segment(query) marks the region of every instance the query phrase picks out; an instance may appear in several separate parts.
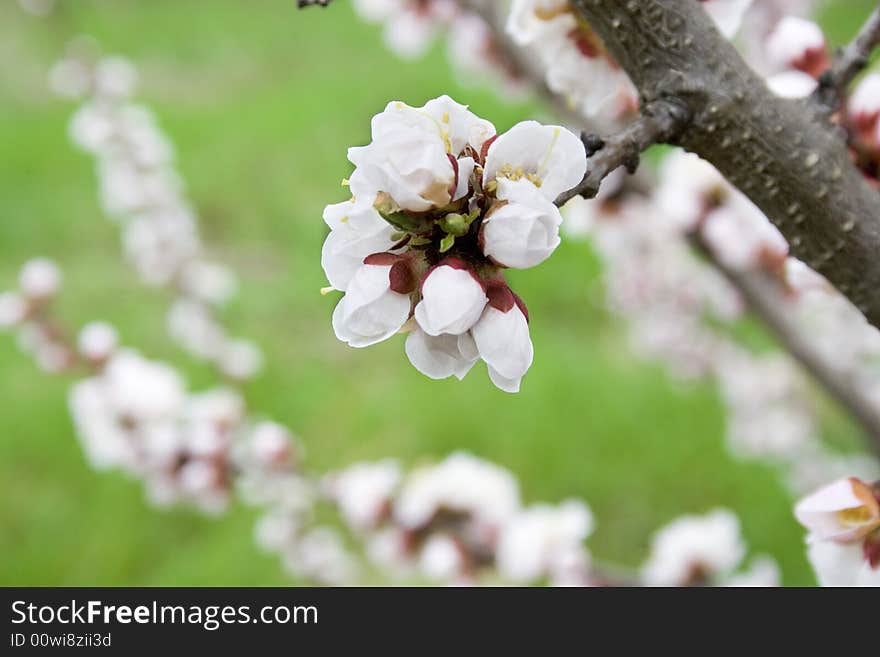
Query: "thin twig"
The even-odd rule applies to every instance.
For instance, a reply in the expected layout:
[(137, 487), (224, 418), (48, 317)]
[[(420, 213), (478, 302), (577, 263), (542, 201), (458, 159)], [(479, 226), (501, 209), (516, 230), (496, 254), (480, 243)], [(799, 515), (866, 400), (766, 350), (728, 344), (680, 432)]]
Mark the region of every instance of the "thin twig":
[(813, 97), (823, 114), (828, 115), (833, 114), (840, 106), (850, 84), (859, 73), (867, 66), (871, 53), (880, 43), (880, 4), (869, 17), (853, 40), (837, 52), (831, 68), (823, 73)]
[(690, 114), (684, 106), (673, 101), (663, 99), (656, 101), (644, 107), (640, 116), (630, 124), (614, 135), (601, 139), (592, 133), (583, 136), (589, 159), (587, 171), (582, 181), (574, 188), (560, 195), (556, 200), (556, 205), (561, 206), (577, 195), (590, 198), (596, 197), (603, 179), (619, 167), (624, 166), (630, 173), (634, 173), (638, 166), (641, 153), (654, 144), (661, 142), (670, 142), (686, 125), (690, 118)]

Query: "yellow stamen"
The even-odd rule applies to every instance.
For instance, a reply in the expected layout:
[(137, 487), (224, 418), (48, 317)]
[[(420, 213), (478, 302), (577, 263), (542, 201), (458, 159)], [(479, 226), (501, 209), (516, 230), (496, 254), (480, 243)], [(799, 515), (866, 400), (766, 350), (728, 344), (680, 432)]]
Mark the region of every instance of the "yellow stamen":
[(860, 506), (839, 511), (837, 514), (839, 520), (843, 525), (852, 527), (864, 525), (872, 520), (872, 516), (870, 511), (867, 506)]
[(326, 286), (328, 287), (323, 287), (320, 289), (320, 293), (322, 296), (326, 296), (331, 293), (337, 290), (336, 289), (336, 288), (332, 286)]

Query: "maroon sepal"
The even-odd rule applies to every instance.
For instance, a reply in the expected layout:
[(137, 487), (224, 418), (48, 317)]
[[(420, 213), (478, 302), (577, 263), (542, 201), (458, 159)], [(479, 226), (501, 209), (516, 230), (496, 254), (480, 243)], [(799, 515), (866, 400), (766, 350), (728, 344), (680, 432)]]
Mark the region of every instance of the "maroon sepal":
[(513, 293), (516, 305), (522, 313), (528, 322), (530, 322), (529, 313), (527, 308), (523, 300), (517, 295)]
[(400, 256), (386, 252), (381, 252), (379, 253), (371, 254), (364, 259), (363, 263), (367, 265), (384, 266), (393, 266), (398, 260)]
[(489, 305), (498, 310), (505, 313), (511, 310), (516, 303), (516, 297), (509, 287), (502, 278), (498, 280), (491, 281), (486, 284), (486, 293)]
[(399, 259), (396, 263), (392, 265), (389, 276), (390, 278), (390, 289), (395, 292), (401, 294), (410, 294), (416, 287), (418, 282), (415, 273), (407, 260), (403, 259)]
[(454, 179), (452, 184), (449, 190), (450, 199), (453, 199), (455, 197), (455, 193), (458, 187), (459, 179), (459, 165), (457, 159), (451, 154), (447, 153), (447, 156), (452, 165), (454, 172)]
[(865, 539), (863, 545), (863, 554), (865, 559), (873, 570), (880, 568), (880, 530), (876, 530), (873, 534), (869, 534)]
[(484, 142), (481, 148), (480, 155), (480, 163), (485, 165), (486, 158), (490, 147), (499, 136), (496, 134)]

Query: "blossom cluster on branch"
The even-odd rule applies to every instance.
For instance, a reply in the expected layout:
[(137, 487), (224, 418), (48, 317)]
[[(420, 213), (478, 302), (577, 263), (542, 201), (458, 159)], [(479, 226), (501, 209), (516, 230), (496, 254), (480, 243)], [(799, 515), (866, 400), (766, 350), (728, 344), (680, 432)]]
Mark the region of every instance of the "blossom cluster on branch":
[(168, 330), (177, 343), (189, 352), (212, 363), (231, 381), (244, 381), (255, 375), (262, 365), (262, 354), (252, 342), (231, 337), (223, 326), (219, 316), (223, 307), (236, 292), (237, 282), (231, 270), (210, 260), (205, 254), (199, 234), (195, 212), (185, 195), (182, 181), (174, 166), (173, 147), (159, 128), (151, 112), (131, 100), (137, 81), (136, 71), (128, 61), (117, 57), (98, 58), (93, 46), (85, 39), (72, 44), (69, 55), (50, 71), (50, 86), (61, 96), (84, 101), (70, 122), (70, 136), (78, 146), (95, 157), (102, 205), (107, 215), (119, 224), (126, 256), (144, 283), (173, 290), (175, 298), (167, 317)]
[(586, 169), (585, 149), (580, 139), (563, 127), (524, 122), (497, 136), (493, 125), (444, 95), (417, 109), (396, 101), (372, 119), (372, 143), (349, 150), (349, 159), (356, 167), (349, 182), (353, 199), (327, 207), (323, 216), (331, 231), (324, 244), (321, 262), (333, 288), (346, 292), (333, 314), (333, 327), (338, 338), (353, 347), (366, 347), (407, 329), (406, 353), (415, 367), (431, 378), (463, 377), (480, 358), (487, 363), (490, 379), (502, 390), (516, 393), (533, 357), (526, 306), (504, 281), (503, 268), (529, 269), (545, 261), (560, 243), (561, 215), (553, 200), (582, 179)]

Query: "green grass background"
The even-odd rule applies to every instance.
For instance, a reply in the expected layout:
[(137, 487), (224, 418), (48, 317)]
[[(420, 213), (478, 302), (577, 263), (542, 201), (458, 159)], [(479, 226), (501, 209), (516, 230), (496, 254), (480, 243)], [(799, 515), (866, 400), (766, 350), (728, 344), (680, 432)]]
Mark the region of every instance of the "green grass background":
[[(589, 501), (599, 524), (588, 545), (599, 558), (634, 565), (644, 558), (651, 531), (679, 514), (726, 506), (739, 513), (752, 552), (769, 553), (781, 561), (787, 585), (814, 582), (803, 555), (802, 532), (791, 517), (792, 501), (771, 467), (732, 460), (723, 444), (723, 420), (717, 395), (710, 386), (676, 384), (660, 367), (637, 361), (626, 349), (623, 326), (603, 310), (599, 264), (587, 244), (565, 242), (550, 261), (534, 271), (511, 273), (512, 283), (530, 306), (536, 359), (519, 396), (497, 392), (479, 367), (463, 382), (430, 382), (407, 364), (401, 338), (366, 350), (351, 350), (335, 340), (328, 322), (335, 299), (320, 296), (321, 207), (346, 196), (338, 181), (349, 173), (346, 147), (368, 142), (370, 117), (392, 98), (416, 104), (447, 91), (503, 129), (536, 113), (528, 103), (507, 104), (489, 89), (460, 85), (450, 72), (440, 45), (422, 62), (401, 63), (382, 47), (378, 29), (358, 22), (343, 1), (331, 9), (297, 13), (293, 0), (80, 0), (62, 3), (61, 10), (46, 20), (28, 16), (11, 1), (0, 6), (0, 289), (9, 286), (26, 258), (43, 254), (59, 261), (67, 275), (60, 310), (72, 327), (96, 318), (114, 322), (126, 343), (181, 366), (196, 389), (210, 382), (209, 372), (170, 344), (163, 329), (167, 294), (143, 288), (120, 259), (118, 231), (99, 210), (92, 160), (69, 144), (65, 129), (74, 107), (49, 95), (45, 74), (73, 35), (95, 36), (106, 52), (130, 56), (142, 72), (141, 100), (153, 108), (178, 149), (178, 160), (211, 254), (233, 265), (242, 277), (242, 293), (225, 315), (234, 333), (255, 338), (268, 352), (268, 369), (246, 392), (253, 408), (294, 428), (307, 446), (310, 467), (322, 471), (360, 459), (394, 456), (412, 464), (464, 449), (507, 466), (520, 477), (526, 501), (556, 501), (575, 496)], [(65, 405), (69, 380), (44, 377), (6, 334), (0, 339), (0, 585), (267, 585), (291, 583), (274, 558), (259, 553), (251, 540), (255, 511), (238, 506), (218, 520), (183, 510), (160, 511), (146, 505), (139, 485), (119, 474), (94, 473), (82, 459)], [(836, 43), (848, 38), (873, 3), (850, 0), (824, 10), (822, 17)], [(833, 417), (834, 432), (851, 438), (849, 424)]]

